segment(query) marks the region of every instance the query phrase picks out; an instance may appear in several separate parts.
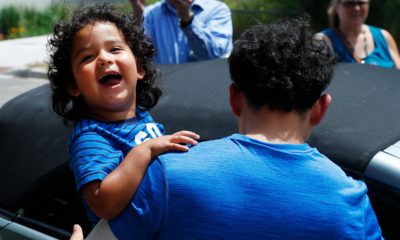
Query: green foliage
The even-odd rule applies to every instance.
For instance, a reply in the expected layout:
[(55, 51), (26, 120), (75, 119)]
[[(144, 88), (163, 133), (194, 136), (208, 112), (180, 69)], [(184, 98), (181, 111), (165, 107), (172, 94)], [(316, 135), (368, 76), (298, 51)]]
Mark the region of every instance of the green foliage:
[(4, 8), (0, 10), (0, 33), (2, 33), (7, 36), (8, 35), (14, 30), (15, 31), (19, 25), (20, 19), (21, 19), (21, 15), (19, 11), (16, 7), (12, 6), (10, 6)]
[(24, 7), (20, 6), (18, 7), (12, 6), (6, 7), (0, 10), (0, 30), (5, 36), (5, 38), (9, 39), (21, 37), (35, 36), (40, 35), (47, 34), (52, 31), (55, 23), (61, 20), (66, 18), (69, 14), (70, 10), (66, 7), (61, 5), (53, 5), (42, 11), (29, 7)]
[[(299, 14), (306, 13), (310, 15), (313, 23), (313, 28), (318, 31), (328, 27), (327, 9), (330, 2), (330, 0), (223, 0), (231, 7), (234, 27), (234, 36), (238, 36), (239, 33), (249, 26), (258, 23), (267, 23), (277, 18), (282, 17)], [(392, 34), (399, 44), (400, 42), (400, 14), (398, 14), (398, 9), (400, 9), (400, 0), (371, 0), (369, 16), (366, 23), (369, 24), (386, 29)]]
[(297, 1), (285, 0), (276, 1), (256, 0), (225, 0), (224, 2), (231, 8), (232, 12), (232, 17), (234, 28), (234, 38), (236, 38), (242, 31), (250, 26), (261, 23), (267, 23), (281, 17), (289, 16), (295, 14), (299, 13), (299, 7)]
[[(252, 25), (259, 23), (266, 23), (281, 17), (299, 14), (306, 12), (311, 16), (316, 32), (328, 27), (326, 11), (330, 0), (222, 0), (232, 9), (232, 14), (234, 29), (234, 39), (245, 29)], [(46, 34), (50, 33), (55, 23), (67, 17), (73, 5), (70, 4), (66, 5), (53, 5), (41, 11), (31, 8), (10, 6), (0, 9), (0, 33), (3, 33), (7, 38), (11, 38), (31, 36)], [(370, 15), (366, 23), (387, 29), (394, 36), (396, 40), (400, 41), (400, 16), (397, 12), (400, 7), (400, 0), (372, 0), (370, 6)], [(125, 11), (132, 11), (130, 4), (127, 0), (126, 2), (121, 4), (121, 8)], [(160, 0), (146, 0), (147, 6)]]
[[(398, 10), (400, 7), (400, 0), (370, 0), (370, 7), (369, 16), (367, 20), (367, 24), (383, 28), (389, 31), (394, 37), (397, 42), (400, 43), (400, 15), (398, 14)], [(327, 12), (327, 8), (330, 1), (328, 0), (320, 1), (322, 0), (298, 0), (301, 10), (306, 12), (310, 14), (313, 20), (315, 30), (319, 31), (320, 30), (328, 27)]]
[(400, 0), (380, 0), (378, 1), (371, 1), (370, 6), (370, 11), (369, 16), (367, 22), (372, 25), (383, 28), (389, 31), (400, 44), (400, 16), (397, 9), (400, 9)]
[(298, 1), (299, 7), (299, 11), (302, 12), (309, 14), (311, 16), (312, 22), (316, 31), (319, 31), (323, 29), (328, 27), (328, 24), (327, 9), (330, 1), (328, 0), (320, 1), (322, 0), (300, 0)]

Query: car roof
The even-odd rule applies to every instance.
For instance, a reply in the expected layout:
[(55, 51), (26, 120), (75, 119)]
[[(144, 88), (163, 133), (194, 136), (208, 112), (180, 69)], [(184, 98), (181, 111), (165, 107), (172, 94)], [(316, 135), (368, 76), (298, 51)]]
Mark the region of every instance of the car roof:
[(332, 94), (332, 103), (322, 123), (314, 129), (312, 134), (308, 142), (312, 145), (317, 146), (319, 150), (344, 169), (357, 175), (361, 175), (369, 162), (376, 153), (400, 140), (400, 126), (399, 122), (400, 110), (400, 70), (388, 69), (375, 66), (352, 63), (340, 63), (336, 68), (332, 82), (326, 92)]
[(237, 125), (235, 117), (230, 110), (229, 99), (229, 90), (230, 78), (226, 59), (174, 65), (164, 65), (160, 66), (161, 74), (161, 86), (163, 94), (155, 108), (150, 111), (155, 120), (165, 125), (168, 133), (172, 133), (183, 129), (195, 131), (201, 135), (202, 140), (206, 140), (218, 138), (237, 132)]

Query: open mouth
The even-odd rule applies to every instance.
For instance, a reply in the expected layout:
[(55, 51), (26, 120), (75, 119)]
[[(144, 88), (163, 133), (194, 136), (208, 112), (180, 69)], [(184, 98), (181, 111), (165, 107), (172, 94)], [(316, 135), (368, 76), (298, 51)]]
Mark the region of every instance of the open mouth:
[(119, 84), (122, 78), (121, 74), (115, 73), (111, 73), (113, 74), (108, 74), (102, 77), (99, 82), (104, 85), (109, 86), (113, 86)]

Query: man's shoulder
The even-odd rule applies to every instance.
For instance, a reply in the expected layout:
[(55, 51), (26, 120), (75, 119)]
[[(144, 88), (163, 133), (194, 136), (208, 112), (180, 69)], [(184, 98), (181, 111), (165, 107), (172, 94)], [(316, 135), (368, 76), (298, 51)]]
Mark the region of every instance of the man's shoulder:
[(225, 137), (219, 139), (203, 141), (198, 144), (198, 145), (190, 147), (189, 151), (187, 152), (170, 152), (159, 156), (160, 161), (163, 162), (167, 162), (175, 159), (179, 159), (178, 162), (182, 159), (191, 159), (200, 158), (206, 155), (215, 154), (219, 152), (221, 152), (221, 148), (225, 148), (230, 141), (230, 137)]

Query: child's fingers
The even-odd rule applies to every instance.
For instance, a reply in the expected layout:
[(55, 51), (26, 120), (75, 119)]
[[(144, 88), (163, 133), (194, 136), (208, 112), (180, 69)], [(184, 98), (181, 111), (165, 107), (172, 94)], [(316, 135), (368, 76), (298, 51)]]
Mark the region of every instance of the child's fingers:
[(180, 143), (193, 145), (197, 145), (198, 141), (197, 143), (196, 139), (191, 138), (193, 137), (190, 137), (183, 135), (171, 135), (170, 142), (173, 143)]
[(179, 151), (186, 152), (190, 149), (189, 148), (188, 146), (175, 143), (172, 143), (170, 146), (170, 150), (175, 151)]
[(173, 135), (186, 136), (196, 140), (200, 139), (200, 136), (197, 134), (191, 131), (183, 130), (178, 132), (177, 132), (171, 135)]

